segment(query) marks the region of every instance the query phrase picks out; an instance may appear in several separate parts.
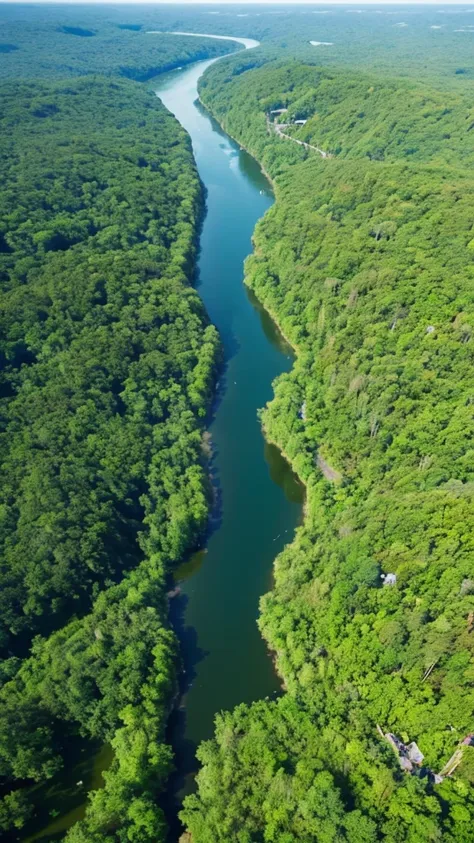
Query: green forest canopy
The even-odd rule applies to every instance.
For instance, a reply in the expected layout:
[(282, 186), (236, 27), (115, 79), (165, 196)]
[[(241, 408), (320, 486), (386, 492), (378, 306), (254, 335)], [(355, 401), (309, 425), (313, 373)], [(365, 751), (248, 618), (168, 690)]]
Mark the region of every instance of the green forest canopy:
[[(307, 485), (307, 516), (294, 541), (276, 560), (274, 589), (262, 601), (261, 629), (275, 655), (287, 692), (279, 702), (242, 706), (217, 718), (216, 738), (200, 747), (199, 794), (187, 798), (182, 816), (196, 843), (267, 841), (467, 841), (473, 840), (474, 747), (465, 746), (455, 776), (435, 785), (431, 771), (439, 772), (474, 725), (474, 580), (472, 570), (473, 486), (472, 464), (473, 408), (473, 220), (474, 182), (466, 166), (470, 160), (468, 100), (426, 89), (422, 103), (418, 85), (278, 63), (246, 70), (241, 55), (209, 70), (201, 82), (201, 98), (230, 133), (257, 155), (276, 182), (277, 202), (256, 228), (255, 253), (247, 262), (247, 282), (275, 318), (298, 351), (296, 366), (277, 380), (275, 398), (261, 416), (267, 435), (282, 447)], [(315, 140), (320, 126), (335, 155), (329, 160), (278, 137), (265, 121), (268, 110), (288, 105), (292, 119), (303, 98), (309, 121), (300, 132)], [(407, 742), (415, 740), (426, 758), (421, 776), (403, 774), (393, 750), (377, 733), (376, 724)], [(364, 126), (373, 126), (373, 133), (346, 122), (355, 111), (364, 111)], [(399, 141), (402, 127), (417, 147), (415, 156)], [(382, 575), (396, 574), (395, 586), (384, 586)], [(370, 155), (374, 141), (383, 154)]]
[[(340, 6), (318, 8), (290, 5), (229, 4), (217, 10), (208, 5), (148, 4), (49, 5), (14, 4), (0, 5), (2, 29), (1, 42), (19, 47), (18, 52), (0, 55), (0, 76), (59, 76), (83, 74), (91, 71), (114, 75), (123, 67), (142, 75), (175, 57), (181, 65), (191, 53), (205, 47), (208, 55), (217, 55), (237, 49), (230, 42), (224, 43), (183, 39), (175, 52), (176, 38), (148, 36), (147, 30), (198, 32), (254, 38), (262, 42), (266, 56), (293, 58), (306, 64), (353, 68), (369, 68), (422, 80), (436, 79), (438, 83), (455, 89), (472, 87), (474, 72), (471, 26), (474, 21), (469, 7), (443, 7), (419, 5), (381, 8), (366, 6), (359, 10)], [(331, 46), (312, 46), (311, 41), (328, 42)]]
[(220, 353), (217, 332), (208, 322), (199, 296), (191, 287), (202, 198), (188, 137), (154, 95), (134, 83), (96, 78), (69, 82), (2, 85), (0, 235), (2, 395), (1, 406), (1, 610), (0, 771), (5, 795), (0, 806), (1, 828), (19, 827), (40, 806), (30, 801), (26, 783), (48, 779), (61, 767), (71, 731), (112, 743), (114, 757), (104, 790), (94, 796), (85, 821), (70, 832), (71, 841), (164, 840), (163, 819), (155, 798), (171, 767), (171, 750), (162, 742), (178, 664), (175, 636), (168, 628), (166, 586), (171, 566), (199, 540), (208, 518), (208, 490), (201, 438)]
[(30, 5), (30, 13), (25, 21), (15, 19), (14, 10), (6, 13), (0, 8), (0, 17), (2, 28), (0, 51), (0, 79), (48, 79), (53, 80), (95, 74), (106, 76), (118, 76), (144, 82), (159, 74), (202, 59), (215, 58), (238, 49), (235, 42), (206, 38), (182, 37), (164, 33), (147, 34), (146, 30), (119, 27), (102, 23), (96, 29), (64, 25), (64, 8), (54, 20), (49, 20), (47, 7), (40, 8), (42, 13), (39, 20), (35, 20), (35, 13)]
[[(468, 841), (472, 838), (472, 750), (467, 746), (455, 778), (439, 785), (402, 774), (391, 750), (374, 732), (375, 721), (420, 744), (430, 769), (439, 769), (472, 725), (471, 613), (474, 608), (469, 529), (472, 513), (470, 480), (471, 390), (472, 182), (470, 178), (473, 67), (468, 10), (403, 9), (404, 27), (386, 15), (331, 10), (327, 16), (261, 7), (249, 15), (236, 6), (210, 20), (206, 9), (93, 9), (3, 6), (0, 78), (47, 78), (51, 84), (3, 85), (0, 259), (2, 290), (2, 459), (6, 480), (2, 511), (4, 656), (0, 697), (0, 772), (5, 796), (0, 804), (0, 828), (20, 827), (37, 808), (24, 782), (43, 781), (60, 769), (66, 740), (75, 732), (112, 743), (115, 756), (103, 790), (95, 794), (85, 820), (67, 835), (75, 843), (165, 839), (164, 823), (155, 798), (171, 767), (171, 752), (162, 739), (175, 681), (177, 643), (167, 627), (166, 577), (171, 565), (200, 535), (209, 508), (201, 452), (201, 425), (210, 399), (219, 349), (196, 294), (189, 287), (201, 198), (189, 146), (178, 126), (158, 104), (132, 83), (100, 80), (94, 74), (145, 80), (166, 69), (233, 50), (232, 43), (146, 34), (146, 29), (208, 31), (260, 38), (264, 48), (213, 68), (202, 94), (218, 118), (258, 156), (278, 184), (278, 203), (257, 230), (258, 256), (248, 263), (248, 281), (298, 348), (298, 362), (262, 418), (269, 435), (283, 446), (308, 486), (308, 517), (295, 542), (277, 561), (276, 588), (264, 601), (261, 623), (289, 692), (278, 704), (261, 703), (218, 718), (216, 740), (201, 748), (200, 794), (189, 801), (183, 815), (194, 841), (425, 840)], [(265, 111), (282, 104), (309, 121), (295, 136), (326, 147), (337, 157), (327, 162), (267, 133)], [(335, 486), (314, 469), (321, 457), (334, 468)], [(380, 574), (396, 570), (396, 588), (381, 588)], [(422, 85), (380, 75), (380, 70), (426, 80)], [(309, 39), (335, 42), (329, 49), (310, 46)]]

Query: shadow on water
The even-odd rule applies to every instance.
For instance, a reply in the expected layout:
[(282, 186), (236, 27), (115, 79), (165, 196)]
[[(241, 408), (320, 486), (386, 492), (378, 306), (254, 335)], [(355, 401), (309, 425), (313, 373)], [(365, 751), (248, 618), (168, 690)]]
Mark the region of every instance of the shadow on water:
[(269, 468), (271, 480), (282, 489), (287, 499), (292, 503), (303, 506), (305, 498), (305, 490), (304, 486), (299, 479), (289, 467), (288, 463), (277, 446), (266, 442), (264, 448), (264, 456)]
[[(186, 711), (183, 700), (196, 678), (198, 665), (209, 654), (199, 646), (197, 630), (186, 623), (186, 607), (189, 599), (187, 595), (180, 593), (170, 603), (170, 621), (179, 639), (182, 656), (182, 671), (179, 677), (179, 694), (178, 701), (171, 713), (168, 723), (166, 741), (172, 743), (175, 756), (175, 771), (169, 779), (167, 792), (161, 803), (167, 819), (169, 828), (169, 840), (177, 840), (182, 830), (181, 824), (177, 816), (184, 794), (192, 791), (192, 784), (197, 768), (196, 753), (197, 743), (186, 737)], [(204, 563), (206, 551), (202, 550), (192, 554), (188, 561), (183, 563), (176, 573), (176, 581), (180, 583), (196, 574)]]
[(22, 831), (19, 838), (26, 843), (45, 843), (63, 839), (65, 832), (76, 822), (83, 818), (85, 813), (87, 793), (103, 786), (103, 772), (109, 768), (113, 758), (112, 748), (107, 744), (86, 740), (74, 735), (66, 742), (63, 752), (65, 764), (63, 769), (49, 781), (32, 786), (30, 790), (32, 800), (36, 806), (36, 812)]

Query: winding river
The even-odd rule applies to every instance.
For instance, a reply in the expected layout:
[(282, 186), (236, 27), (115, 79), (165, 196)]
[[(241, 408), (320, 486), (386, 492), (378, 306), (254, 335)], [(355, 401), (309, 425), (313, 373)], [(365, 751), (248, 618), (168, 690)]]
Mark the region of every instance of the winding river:
[(243, 284), (243, 261), (251, 250), (251, 237), (256, 223), (274, 201), (271, 186), (252, 157), (224, 133), (197, 100), (197, 81), (212, 61), (205, 61), (158, 78), (155, 92), (190, 134), (199, 174), (207, 192), (207, 212), (201, 234), (198, 289), (213, 323), (218, 327), (224, 347), (226, 364), (216, 410), (210, 429), (214, 451), (212, 470), (218, 494), (219, 511), (205, 551), (194, 555), (176, 574), (182, 594), (173, 601), (173, 621), (179, 635), (185, 664), (185, 683), (180, 707), (172, 717), (169, 736), (177, 755), (178, 774), (171, 787), (176, 802), (192, 787), (196, 744), (212, 735), (215, 714), (221, 710), (278, 693), (279, 683), (257, 626), (259, 598), (271, 587), (274, 557), (292, 537), (302, 511), (303, 489), (278, 451), (264, 442), (256, 412), (272, 397), (272, 380), (292, 366), (292, 353), (273, 322)]
[[(216, 496), (216, 508), (206, 549), (190, 557), (175, 574), (181, 591), (171, 602), (172, 621), (180, 639), (184, 665), (180, 702), (171, 717), (168, 737), (176, 753), (177, 768), (164, 804), (170, 825), (170, 842), (175, 843), (181, 831), (176, 812), (184, 795), (192, 789), (197, 765), (195, 753), (198, 744), (211, 736), (216, 712), (279, 693), (280, 685), (257, 625), (259, 598), (271, 587), (273, 561), (291, 537), (301, 517), (304, 490), (277, 449), (264, 441), (256, 412), (272, 397), (272, 379), (292, 367), (292, 351), (262, 306), (243, 285), (243, 262), (252, 249), (251, 238), (256, 222), (274, 202), (271, 187), (255, 160), (226, 135), (197, 100), (197, 80), (213, 61), (204, 61), (159, 77), (155, 82), (157, 95), (189, 133), (201, 179), (205, 187), (207, 211), (201, 235), (197, 286), (213, 323), (219, 330), (225, 353), (225, 367), (210, 428), (213, 450), (211, 467)], [(35, 819), (36, 833), (21, 835), (25, 843), (37, 843), (62, 839), (65, 831), (85, 814), (87, 792), (103, 785), (102, 772), (111, 763), (111, 747), (72, 741), (68, 769), (41, 790), (43, 814)], [(247, 39), (237, 39), (247, 48), (258, 44)]]

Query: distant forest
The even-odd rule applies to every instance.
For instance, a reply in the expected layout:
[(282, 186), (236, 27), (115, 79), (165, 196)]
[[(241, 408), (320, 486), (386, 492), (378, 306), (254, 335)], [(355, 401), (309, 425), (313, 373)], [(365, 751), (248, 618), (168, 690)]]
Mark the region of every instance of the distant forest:
[(150, 79), (159, 74), (202, 59), (217, 57), (233, 51), (236, 46), (235, 42), (182, 37), (163, 34), (148, 34), (132, 29), (110, 27), (97, 31), (77, 27), (37, 25), (25, 22), (19, 29), (17, 25), (7, 25), (3, 30), (1, 37), (14, 37), (15, 42), (0, 44), (0, 79), (56, 79), (92, 75), (118, 76), (142, 82)]
[[(390, 72), (413, 79), (438, 78), (439, 84), (463, 86), (474, 80), (471, 29), (474, 19), (469, 7), (406, 6), (381, 8), (326, 7), (316, 8), (234, 4), (217, 8), (174, 4), (73, 6), (0, 4), (0, 77), (43, 77), (56, 78), (93, 72), (107, 75), (120, 73), (144, 80), (165, 67), (236, 50), (231, 42), (213, 42), (148, 35), (147, 31), (186, 31), (253, 38), (263, 42), (259, 54), (331, 67), (374, 68), (379, 73)], [(327, 46), (313, 46), (310, 41), (327, 42)]]

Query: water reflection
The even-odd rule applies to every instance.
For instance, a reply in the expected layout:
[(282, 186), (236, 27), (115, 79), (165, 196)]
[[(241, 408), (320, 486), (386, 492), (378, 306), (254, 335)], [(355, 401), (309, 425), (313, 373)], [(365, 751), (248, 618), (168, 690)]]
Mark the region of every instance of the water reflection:
[(293, 360), (294, 353), (292, 348), (281, 332), (276, 324), (267, 311), (250, 288), (244, 287), (249, 301), (254, 309), (258, 312), (262, 328), (267, 339), (272, 345), (276, 349), (282, 354)]
[(207, 549), (205, 548), (195, 552), (185, 561), (176, 568), (174, 572), (174, 579), (177, 584), (188, 579), (198, 572), (204, 562), (207, 551)]
[(85, 816), (87, 793), (103, 786), (103, 772), (109, 768), (113, 758), (113, 752), (110, 745), (82, 739), (74, 735), (69, 741), (64, 752), (65, 768), (47, 782), (39, 783), (31, 788), (32, 801), (37, 807), (36, 813), (23, 829), (21, 839), (26, 843), (45, 843), (62, 839), (66, 830)]
[(282, 488), (288, 500), (296, 504), (304, 505), (305, 495), (305, 488), (293, 471), (279, 449), (274, 445), (269, 443), (265, 443), (264, 450), (265, 459), (269, 467), (270, 475), (273, 482)]

